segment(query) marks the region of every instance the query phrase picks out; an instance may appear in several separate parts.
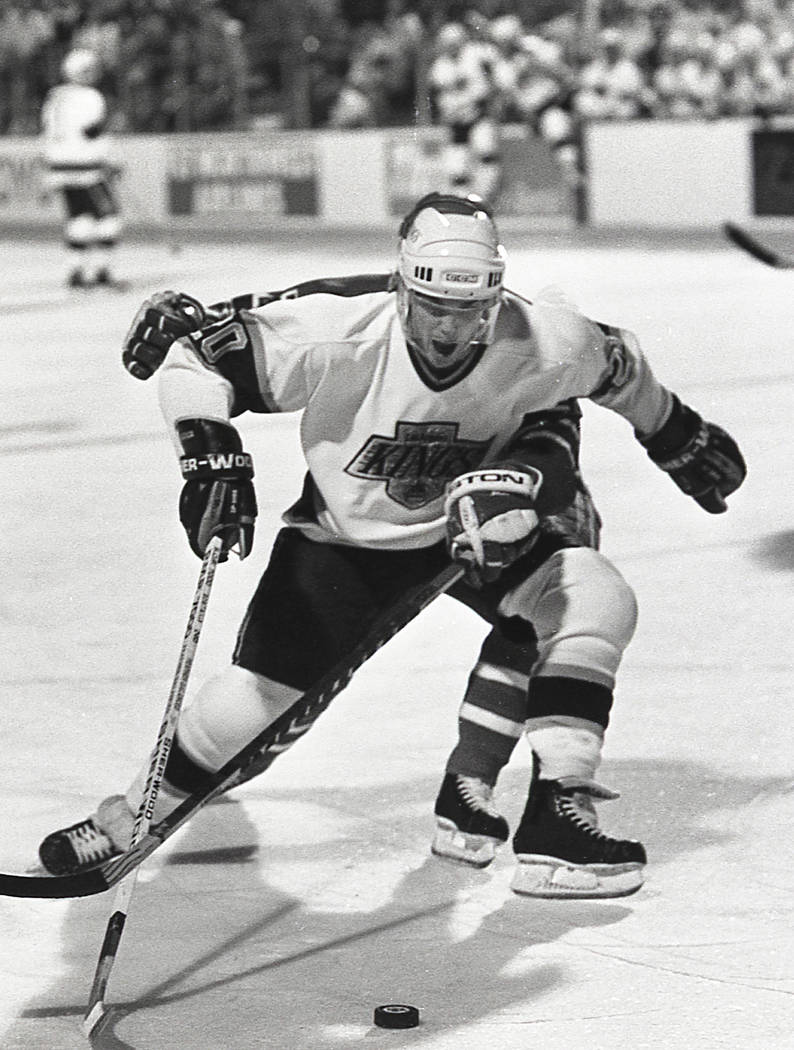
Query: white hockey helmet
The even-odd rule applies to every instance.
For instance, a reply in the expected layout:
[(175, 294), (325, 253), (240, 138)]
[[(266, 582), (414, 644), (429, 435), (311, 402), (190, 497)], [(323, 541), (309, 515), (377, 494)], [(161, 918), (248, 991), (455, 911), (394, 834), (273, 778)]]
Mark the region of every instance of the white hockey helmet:
[(98, 57), (93, 51), (83, 48), (76, 48), (69, 52), (63, 60), (61, 69), (64, 79), (69, 83), (88, 85), (92, 85), (99, 79), (100, 71), (100, 63)]
[(471, 367), (491, 340), (501, 299), (506, 257), (490, 210), (483, 200), (474, 196), (462, 197), (449, 194), (433, 193), (421, 198), (400, 225), (398, 276), (398, 311), (412, 359), (425, 379), (432, 373), (436, 384), (444, 377), (453, 383)]
[(490, 210), (483, 200), (474, 196), (461, 197), (449, 194), (431, 193), (421, 199), (402, 222), (400, 229), (399, 272), (402, 282), (409, 289), (440, 298), (488, 300), (499, 296), (507, 260)]

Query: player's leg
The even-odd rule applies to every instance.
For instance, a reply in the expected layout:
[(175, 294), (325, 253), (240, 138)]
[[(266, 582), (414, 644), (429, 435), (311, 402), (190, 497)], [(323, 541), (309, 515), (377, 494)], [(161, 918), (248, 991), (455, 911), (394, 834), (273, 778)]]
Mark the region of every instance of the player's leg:
[[(490, 863), (500, 845), (510, 837), (507, 823), (494, 804), (493, 794), (499, 773), (509, 760), (529, 718), (529, 683), (538, 654), (537, 641), (531, 622), (518, 616), (506, 621), (498, 616), (498, 605), (510, 585), (510, 580), (477, 593), (463, 586), (451, 592), (494, 625), (484, 643), (478, 661), (471, 673), (458, 716), (458, 741), (447, 762), (445, 775), (435, 806), (437, 826), (432, 848), (433, 853), (481, 868)], [(533, 572), (554, 550), (569, 546), (598, 547), (601, 521), (588, 491), (583, 487), (566, 513), (543, 519), (539, 527), (544, 537), (534, 553), (516, 571), (516, 582)]]
[(94, 282), (99, 285), (118, 285), (116, 266), (118, 246), (122, 230), (122, 222), (117, 197), (108, 179), (104, 179), (90, 188), (94, 221), (90, 264), (91, 268), (90, 274)]
[(635, 628), (636, 604), (632, 590), (614, 566), (597, 551), (582, 547), (557, 549), (538, 568), (508, 592), (498, 607), (501, 615), (525, 618), (536, 628), (539, 654), (530, 682), (527, 733), (533, 752), (535, 769), (524, 814), (512, 842), (519, 863), (513, 883), (514, 891), (535, 896), (583, 897), (618, 896), (635, 891), (642, 884), (645, 851), (639, 842), (611, 837), (599, 829), (593, 802), (618, 797), (596, 781), (618, 667)]
[[(181, 713), (154, 812), (154, 822), (164, 817), (189, 794), (204, 787), (211, 774), (264, 729), (359, 642), (376, 616), (410, 587), (432, 576), (439, 566), (438, 551), (381, 552), (312, 542), (290, 528), (281, 532), (240, 629), (232, 665), (205, 683)], [(127, 847), (149, 762), (148, 758), (125, 794), (108, 797), (90, 818), (45, 838), (39, 853), (46, 869), (58, 875), (100, 862)]]
[(91, 213), (91, 204), (85, 186), (65, 186), (62, 191), (66, 215), (63, 230), (63, 236), (66, 255), (67, 271), (66, 283), (69, 288), (86, 288), (90, 283), (87, 261), (93, 236), (93, 219)]
[(509, 640), (497, 624), (490, 632), (482, 645), (478, 660), (471, 672), (458, 715), (458, 740), (448, 759), (444, 777), (435, 805), (436, 827), (432, 853), (482, 868), (493, 861), (497, 848), (509, 838), (509, 825), (495, 806), (493, 792), (499, 773), (507, 764), (523, 732), (527, 716), (529, 678), (537, 653), (533, 631), (528, 624), (521, 640)]

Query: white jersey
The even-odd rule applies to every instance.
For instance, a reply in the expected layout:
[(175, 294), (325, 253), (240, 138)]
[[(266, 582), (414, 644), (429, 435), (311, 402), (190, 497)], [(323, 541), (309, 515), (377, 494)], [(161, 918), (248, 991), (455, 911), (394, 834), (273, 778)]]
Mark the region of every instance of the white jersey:
[[(468, 373), (447, 389), (430, 389), (412, 365), (391, 290), (308, 294), (295, 289), (254, 310), (240, 310), (173, 345), (160, 371), (160, 404), (170, 428), (180, 419), (207, 417), (226, 422), (242, 411), (277, 412), (302, 411), (300, 435), (310, 480), (303, 498), (284, 518), (314, 539), (385, 549), (403, 549), (430, 545), (445, 537), (444, 493), (451, 478), (486, 463), (495, 463), (531, 418), (571, 398), (590, 397), (622, 414), (640, 433), (654, 433), (668, 417), (673, 395), (655, 379), (632, 334), (598, 325), (561, 300), (530, 303), (508, 292), (498, 317), (494, 339)], [(259, 476), (266, 486), (267, 465), (259, 465)]]
[(68, 83), (53, 87), (46, 97), (42, 111), (42, 145), (43, 157), (48, 168), (48, 180), (51, 187), (92, 185), (101, 179), (110, 160), (110, 140), (102, 131), (107, 116), (106, 105), (102, 95), (96, 88), (86, 85)]

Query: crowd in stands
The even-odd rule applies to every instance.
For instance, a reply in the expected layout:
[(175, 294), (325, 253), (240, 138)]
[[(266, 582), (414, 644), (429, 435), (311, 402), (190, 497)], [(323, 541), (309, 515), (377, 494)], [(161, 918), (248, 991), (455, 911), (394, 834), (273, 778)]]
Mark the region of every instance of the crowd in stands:
[[(701, 118), (794, 113), (794, 0), (602, 0), (598, 3), (481, 0), (474, 6), (452, 2), (313, 0), (5, 0), (0, 11), (0, 134), (35, 134), (45, 91), (59, 80), (60, 63), (69, 48), (84, 47), (96, 51), (104, 66), (101, 87), (112, 107), (114, 131), (162, 132), (243, 128), (266, 122), (287, 127), (367, 127), (450, 120), (450, 111), (472, 92), (502, 121), (526, 122), (553, 140), (562, 141), (582, 119)], [(599, 13), (596, 25), (581, 16), (591, 8)]]

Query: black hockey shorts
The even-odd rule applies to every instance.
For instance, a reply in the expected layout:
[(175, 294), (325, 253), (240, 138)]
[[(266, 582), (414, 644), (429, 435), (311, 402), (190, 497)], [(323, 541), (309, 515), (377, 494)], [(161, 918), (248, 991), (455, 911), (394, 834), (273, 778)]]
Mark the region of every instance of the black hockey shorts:
[[(232, 662), (303, 692), (341, 660), (360, 642), (375, 619), (411, 588), (429, 580), (449, 562), (445, 544), (404, 551), (387, 551), (314, 542), (292, 527), (279, 532), (268, 565), (251, 600), (239, 632)], [(580, 507), (572, 510), (568, 518), (543, 519), (540, 537), (528, 553), (517, 560), (495, 582), (478, 589), (461, 580), (448, 593), (466, 605), (495, 627), (499, 635), (512, 645), (527, 646), (528, 666), (533, 661), (534, 633), (530, 624), (516, 617), (500, 618), (497, 609), (505, 594), (529, 576), (550, 555), (563, 547), (596, 546), (576, 530), (574, 523), (592, 525), (592, 517)]]
[(62, 191), (68, 218), (73, 219), (83, 215), (89, 215), (96, 219), (102, 219), (119, 214), (119, 208), (116, 196), (107, 179), (102, 179), (93, 184), (82, 186), (65, 186)]

